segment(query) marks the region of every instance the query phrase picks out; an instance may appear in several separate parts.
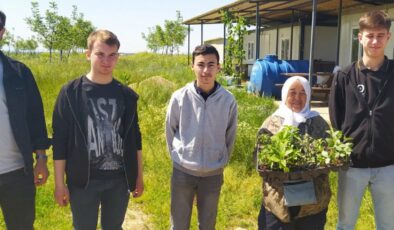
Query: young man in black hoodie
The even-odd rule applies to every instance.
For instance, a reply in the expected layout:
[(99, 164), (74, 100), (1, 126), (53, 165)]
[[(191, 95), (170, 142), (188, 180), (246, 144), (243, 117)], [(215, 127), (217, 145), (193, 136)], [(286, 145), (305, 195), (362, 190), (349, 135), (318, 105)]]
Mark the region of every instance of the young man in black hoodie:
[(346, 67), (335, 76), (331, 90), (329, 105), (330, 119), (333, 127), (343, 131), (344, 135), (352, 138), (354, 145), (351, 156), (352, 166), (346, 171), (339, 171), (338, 180), (338, 202), (339, 215), (337, 229), (354, 229), (359, 213), (360, 204), (366, 188), (370, 187), (375, 214), (376, 229), (394, 229), (394, 185), (393, 181), (394, 173), (394, 62), (387, 59), (384, 52), (391, 36), (390, 32), (391, 20), (384, 11), (370, 11), (360, 18), (359, 23), (360, 28), (358, 38), (363, 50), (363, 55), (361, 59)]
[[(55, 174), (55, 199), (60, 206), (64, 206), (70, 201), (73, 218), (73, 225), (75, 230), (96, 230), (99, 207), (101, 205), (101, 227), (105, 230), (120, 230), (126, 213), (129, 197), (129, 192), (133, 192), (134, 197), (140, 196), (143, 192), (141, 136), (138, 123), (137, 104), (138, 95), (131, 89), (114, 79), (112, 73), (118, 60), (120, 43), (115, 34), (106, 30), (98, 30), (89, 35), (86, 56), (91, 65), (90, 72), (70, 82), (63, 87), (57, 99), (53, 116), (53, 143)], [(65, 172), (67, 176), (67, 184), (64, 183), (64, 176)]]
[[(44, 185), (49, 174), (47, 167), (47, 157), (44, 152), (50, 144), (47, 134), (42, 101), (41, 97), (32, 73), (29, 68), (22, 63), (10, 58), (0, 51), (0, 165), (0, 204), (6, 225), (7, 229), (14, 230), (32, 230), (35, 217), (35, 194), (36, 190), (35, 186)], [(5, 32), (6, 15), (0, 10), (0, 41)], [(36, 163), (33, 168), (33, 152), (36, 152)]]

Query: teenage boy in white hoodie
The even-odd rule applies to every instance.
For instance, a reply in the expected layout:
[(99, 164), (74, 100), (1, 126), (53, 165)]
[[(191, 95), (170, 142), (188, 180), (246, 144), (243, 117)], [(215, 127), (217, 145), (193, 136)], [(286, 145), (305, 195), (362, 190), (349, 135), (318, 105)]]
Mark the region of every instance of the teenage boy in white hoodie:
[(206, 230), (215, 229), (218, 202), (223, 179), (223, 171), (230, 158), (236, 136), (237, 116), (237, 106), (234, 96), (216, 81), (216, 76), (220, 70), (219, 57), (218, 51), (211, 45), (196, 46), (192, 56), (192, 69), (197, 79), (173, 93), (168, 107), (166, 119), (166, 136), (167, 144), (173, 163), (173, 172), (171, 180), (171, 229), (180, 230), (189, 229), (193, 200), (196, 194), (199, 228)]

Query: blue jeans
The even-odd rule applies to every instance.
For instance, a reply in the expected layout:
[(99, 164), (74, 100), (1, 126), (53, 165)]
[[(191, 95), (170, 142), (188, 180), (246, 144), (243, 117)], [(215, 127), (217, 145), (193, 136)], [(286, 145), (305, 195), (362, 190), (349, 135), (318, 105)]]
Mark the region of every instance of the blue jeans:
[(350, 168), (346, 171), (339, 171), (338, 178), (338, 195), (337, 199), (339, 216), (337, 226), (337, 230), (346, 230), (355, 229), (355, 226), (359, 213), (360, 204), (366, 189), (368, 186), (371, 192), (375, 215), (376, 230), (394, 230), (394, 165), (390, 166), (375, 168)]
[(29, 172), (26, 174), (23, 168), (18, 170), (17, 170), (0, 175), (0, 204), (3, 214), (6, 225), (8, 230), (32, 230), (35, 217), (35, 197), (36, 189), (34, 184), (33, 173)]
[(223, 174), (205, 177), (196, 177), (183, 172), (173, 167), (173, 172), (171, 182), (171, 229), (176, 230), (190, 230), (190, 222), (194, 197), (197, 196), (197, 204), (199, 229), (206, 230), (211, 230), (215, 229), (216, 219), (219, 199), (222, 183), (223, 185)]
[(96, 230), (98, 218), (99, 207), (101, 203), (101, 228), (104, 230), (121, 230), (128, 204), (129, 199), (129, 195), (127, 184), (125, 178), (118, 178), (120, 179), (92, 180), (90, 181), (88, 186), (86, 189), (77, 187), (71, 185), (69, 186), (70, 198), (70, 202), (73, 219), (73, 225), (75, 230)]

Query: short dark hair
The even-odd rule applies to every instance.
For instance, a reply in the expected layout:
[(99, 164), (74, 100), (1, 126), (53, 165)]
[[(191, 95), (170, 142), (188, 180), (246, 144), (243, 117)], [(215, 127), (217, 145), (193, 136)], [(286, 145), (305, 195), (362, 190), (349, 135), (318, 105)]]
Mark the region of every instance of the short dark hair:
[(203, 44), (205, 45), (200, 45), (195, 48), (192, 54), (192, 63), (194, 63), (195, 57), (199, 55), (203, 55), (214, 54), (216, 56), (218, 64), (219, 62), (219, 54), (216, 48), (213, 46), (209, 44)]
[(0, 9), (0, 30), (2, 30), (5, 26), (6, 20), (6, 16)]
[(388, 14), (382, 10), (374, 10), (364, 14), (359, 20), (359, 28), (361, 33), (364, 29), (369, 29), (380, 28), (387, 29), (389, 32), (391, 25), (391, 20)]

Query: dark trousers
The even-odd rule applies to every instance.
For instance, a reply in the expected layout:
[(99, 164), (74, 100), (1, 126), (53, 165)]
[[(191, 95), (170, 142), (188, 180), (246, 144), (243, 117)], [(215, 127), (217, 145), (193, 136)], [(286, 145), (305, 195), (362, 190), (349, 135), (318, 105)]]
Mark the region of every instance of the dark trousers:
[(121, 230), (128, 204), (129, 199), (129, 195), (126, 179), (124, 178), (113, 179), (91, 180), (87, 188), (81, 188), (69, 185), (70, 198), (70, 202), (73, 219), (73, 225), (75, 230), (96, 230), (100, 204), (101, 206), (101, 229), (106, 230)]
[(173, 172), (171, 180), (171, 230), (189, 230), (193, 206), (193, 200), (196, 195), (197, 201), (198, 221), (199, 229), (206, 230), (215, 230), (216, 219), (221, 188), (223, 183), (223, 174), (204, 177), (199, 177), (187, 174), (173, 167)]
[(267, 210), (265, 208), (262, 204), (258, 218), (258, 229), (261, 230), (324, 230), (324, 226), (326, 222), (326, 217), (327, 209), (324, 210), (316, 214), (296, 219), (289, 223), (284, 223), (279, 220), (276, 216)]
[(6, 226), (8, 230), (32, 230), (34, 222), (35, 216), (35, 195), (36, 191), (34, 183), (33, 172), (25, 173), (24, 168), (17, 170), (0, 175), (0, 204), (3, 214)]

